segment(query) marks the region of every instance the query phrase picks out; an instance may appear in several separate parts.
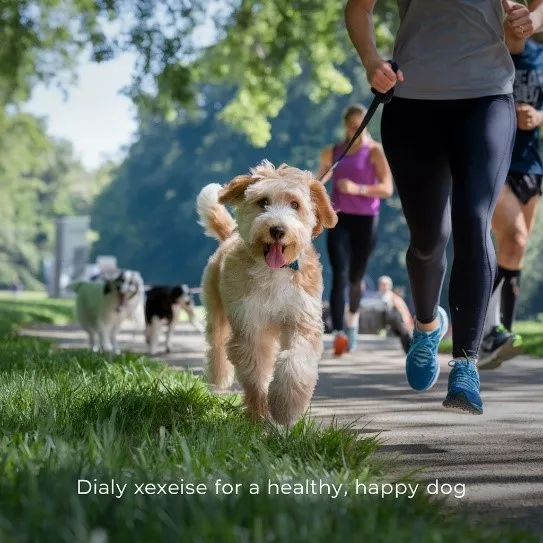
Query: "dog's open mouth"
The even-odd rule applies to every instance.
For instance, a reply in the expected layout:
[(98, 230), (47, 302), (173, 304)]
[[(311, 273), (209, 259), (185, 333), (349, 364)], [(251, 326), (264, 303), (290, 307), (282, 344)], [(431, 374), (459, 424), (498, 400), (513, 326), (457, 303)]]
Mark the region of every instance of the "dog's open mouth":
[(274, 269), (282, 268), (286, 263), (285, 257), (284, 256), (285, 246), (280, 243), (273, 243), (271, 244), (265, 244), (264, 249), (264, 254), (265, 260), (268, 266)]
[(126, 294), (118, 293), (117, 300), (117, 311), (119, 311), (125, 306), (128, 299), (128, 295)]

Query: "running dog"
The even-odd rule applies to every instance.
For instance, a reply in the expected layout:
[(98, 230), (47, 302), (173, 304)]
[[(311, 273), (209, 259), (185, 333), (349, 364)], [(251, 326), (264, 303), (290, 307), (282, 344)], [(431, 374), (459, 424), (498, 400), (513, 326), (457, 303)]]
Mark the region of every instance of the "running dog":
[(142, 300), (144, 293), (144, 284), (140, 273), (132, 270), (119, 271), (116, 276), (101, 280), (75, 282), (70, 287), (76, 292), (76, 318), (89, 336), (90, 349), (97, 351), (120, 353), (117, 340), (117, 336), (123, 321), (131, 317), (142, 308)]
[(173, 287), (165, 286), (155, 286), (148, 290), (146, 294), (145, 309), (145, 315), (146, 329), (145, 336), (148, 347), (149, 354), (156, 354), (158, 346), (158, 340), (163, 322), (167, 325), (165, 346), (167, 354), (171, 352), (170, 342), (172, 333), (179, 316), (179, 312), (183, 310), (187, 313), (189, 320), (196, 329), (201, 332), (203, 331), (195, 316), (194, 307), (194, 300), (187, 285), (178, 285)]
[[(206, 311), (207, 369), (209, 382), (217, 389), (228, 388), (232, 383), (234, 371), (245, 392), (245, 406), (252, 419), (271, 418), (283, 425), (291, 425), (299, 419), (308, 406), (318, 377), (318, 365), (322, 352), (322, 267), (311, 241), (325, 229), (334, 227), (338, 220), (325, 189), (310, 173), (284, 164), (276, 169), (269, 161), (263, 161), (247, 175), (240, 175), (224, 186), (213, 184), (204, 187), (197, 198), (197, 209), (205, 234), (218, 240), (220, 245), (207, 264), (202, 278), (202, 296)], [(231, 217), (224, 204), (235, 206), (237, 222)]]

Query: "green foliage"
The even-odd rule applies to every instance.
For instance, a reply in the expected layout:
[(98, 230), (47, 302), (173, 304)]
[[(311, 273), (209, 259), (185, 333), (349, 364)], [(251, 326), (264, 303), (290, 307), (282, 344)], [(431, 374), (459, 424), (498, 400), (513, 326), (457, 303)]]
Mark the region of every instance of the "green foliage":
[[(35, 81), (58, 81), (65, 87), (79, 53), (85, 49), (96, 62), (104, 62), (125, 51), (136, 52), (138, 60), (132, 83), (127, 91), (141, 110), (142, 119), (158, 114), (172, 119), (184, 109), (197, 103), (199, 85), (206, 83), (232, 85), (235, 90), (221, 113), (222, 119), (234, 129), (248, 136), (253, 145), (264, 147), (272, 136), (270, 122), (285, 105), (286, 90), (292, 81), (301, 75), (303, 66), (308, 67), (311, 84), (307, 94), (316, 102), (332, 94), (349, 94), (353, 88), (339, 65), (355, 54), (346, 33), (344, 21), (344, 3), (325, 0), (241, 0), (212, 3), (208, 0), (101, 0), (97, 3), (86, 0), (50, 0), (33, 3), (5, 0), (3, 7), (0, 30), (3, 38), (0, 48), (0, 104), (25, 99)], [(397, 22), (396, 5), (393, 0), (385, 0), (376, 5), (376, 34), (379, 45), (385, 53), (391, 48), (393, 30)], [(211, 34), (212, 46), (200, 39), (204, 28)]]
[[(187, 118), (176, 123), (154, 122), (142, 126), (139, 137), (109, 186), (97, 199), (92, 210), (92, 227), (100, 237), (93, 249), (94, 254), (116, 254), (121, 266), (139, 269), (148, 283), (185, 281), (193, 285), (199, 285), (203, 268), (217, 243), (205, 237), (197, 221), (194, 205), (197, 194), (205, 184), (213, 182), (223, 183), (266, 158), (277, 164), (285, 162), (316, 172), (321, 148), (342, 138), (341, 118), (344, 108), (353, 101), (368, 102), (370, 98), (367, 82), (356, 62), (341, 67), (354, 90), (351, 96), (338, 99), (330, 96), (317, 105), (307, 96), (313, 87), (310, 75), (306, 74), (289, 87), (287, 105), (272, 122), (272, 139), (264, 149), (255, 148), (222, 121), (220, 113), (235, 91), (221, 87), (207, 86), (201, 89), (204, 104), (200, 116)], [(386, 272), (398, 283), (406, 285), (404, 258), (407, 235), (397, 199), (384, 203), (380, 224), (379, 241), (370, 269), (372, 276)], [(325, 233), (316, 240), (325, 268), (325, 280), (330, 283)], [(371, 123), (371, 133), (379, 137), (379, 114)]]
[(69, 300), (51, 300), (35, 296), (9, 295), (5, 295), (0, 298), (0, 336), (16, 331), (16, 329), (32, 324), (40, 323), (51, 324), (66, 324), (72, 320), (73, 312), (73, 303)]
[(27, 114), (4, 110), (0, 111), (0, 287), (19, 280), (28, 288), (40, 288), (40, 258), (53, 250), (54, 234), (54, 216), (87, 212), (93, 195), (92, 177), (74, 157), (71, 145), (65, 141), (52, 139), (46, 134), (44, 121)]

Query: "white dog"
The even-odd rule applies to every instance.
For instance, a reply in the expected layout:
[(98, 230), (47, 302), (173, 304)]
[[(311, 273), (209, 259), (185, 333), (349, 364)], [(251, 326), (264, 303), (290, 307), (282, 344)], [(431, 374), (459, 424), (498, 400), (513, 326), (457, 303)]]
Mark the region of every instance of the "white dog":
[[(144, 282), (141, 276), (138, 272), (130, 270), (119, 271), (115, 277), (94, 281), (84, 281), (73, 283), (72, 288), (76, 293), (76, 316), (83, 329), (88, 333), (90, 346), (93, 351), (98, 351), (97, 339), (101, 351), (120, 353), (117, 338), (122, 322), (126, 319), (132, 317), (139, 311), (143, 311)], [(137, 319), (145, 321), (142, 316)]]
[[(334, 227), (338, 220), (325, 189), (310, 173), (285, 165), (275, 169), (270, 162), (264, 161), (247, 175), (239, 176), (223, 187), (214, 183), (203, 188), (197, 199), (197, 209), (206, 233), (222, 243), (209, 261), (203, 275), (202, 296), (206, 311), (206, 326), (208, 378), (217, 389), (231, 386), (234, 368), (245, 393), (245, 404), (250, 415), (255, 419), (272, 416), (279, 424), (290, 425), (300, 417), (308, 406), (318, 377), (318, 365), (322, 352), (322, 269), (311, 240), (327, 228)], [(227, 211), (223, 204), (232, 204), (236, 209), (237, 224)]]

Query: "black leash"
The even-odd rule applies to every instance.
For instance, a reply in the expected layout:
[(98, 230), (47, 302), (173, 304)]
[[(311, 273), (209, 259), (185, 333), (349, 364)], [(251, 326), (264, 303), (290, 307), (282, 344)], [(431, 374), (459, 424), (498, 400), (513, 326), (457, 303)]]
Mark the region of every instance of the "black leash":
[[(385, 93), (381, 93), (372, 87), (371, 91), (375, 96), (371, 103), (363, 120), (352, 138), (339, 158), (328, 168), (324, 174), (320, 176), (319, 181), (322, 181), (325, 176), (331, 171), (333, 171), (345, 156), (356, 140), (367, 126), (381, 103), (384, 104), (388, 103), (392, 99), (394, 92), (394, 87)], [(388, 61), (390, 64), (394, 72), (397, 73), (398, 69), (398, 65), (392, 61)]]

